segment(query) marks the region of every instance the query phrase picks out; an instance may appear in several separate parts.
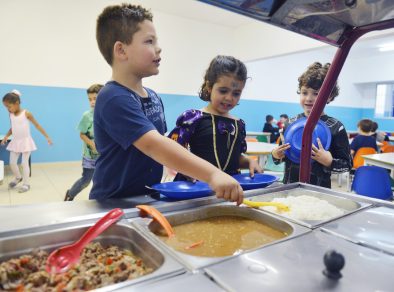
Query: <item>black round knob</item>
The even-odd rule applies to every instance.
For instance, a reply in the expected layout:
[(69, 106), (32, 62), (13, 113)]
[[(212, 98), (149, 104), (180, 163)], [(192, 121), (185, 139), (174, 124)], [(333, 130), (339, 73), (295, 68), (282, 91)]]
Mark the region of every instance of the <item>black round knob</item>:
[(329, 250), (331, 251), (326, 252), (323, 259), (324, 259), (324, 263), (326, 268), (323, 272), (324, 275), (331, 279), (335, 279), (336, 280), (342, 277), (342, 275), (339, 271), (344, 267), (345, 263), (345, 260), (343, 255), (339, 253), (334, 250)]
[(344, 4), (348, 7), (353, 8), (357, 5), (357, 0), (345, 0)]

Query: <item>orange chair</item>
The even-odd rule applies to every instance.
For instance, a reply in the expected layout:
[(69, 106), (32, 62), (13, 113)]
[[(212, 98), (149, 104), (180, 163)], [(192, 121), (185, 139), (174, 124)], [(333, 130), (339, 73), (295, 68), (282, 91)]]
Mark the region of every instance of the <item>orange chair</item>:
[(386, 144), (381, 147), (381, 152), (384, 153), (394, 152), (394, 145)]
[(364, 158), (362, 157), (363, 155), (376, 154), (377, 152), (374, 148), (370, 147), (360, 147), (362, 148), (358, 149), (353, 159), (353, 169), (356, 169), (364, 165)]
[(244, 139), (248, 142), (258, 142), (257, 138), (256, 138), (249, 137)]

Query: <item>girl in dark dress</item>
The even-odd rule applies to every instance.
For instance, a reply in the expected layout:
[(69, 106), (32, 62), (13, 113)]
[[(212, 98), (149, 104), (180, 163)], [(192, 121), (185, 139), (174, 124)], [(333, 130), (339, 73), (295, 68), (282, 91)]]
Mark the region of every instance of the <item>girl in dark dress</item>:
[[(244, 121), (231, 115), (230, 112), (238, 103), (247, 78), (247, 71), (245, 66), (241, 61), (229, 56), (217, 56), (211, 62), (207, 70), (198, 96), (203, 100), (208, 102), (207, 106), (200, 110), (192, 109), (186, 111), (179, 116), (176, 123), (176, 127), (170, 132), (169, 137), (188, 148), (194, 154), (208, 161), (228, 174), (233, 175), (239, 173), (241, 168), (248, 168), (252, 177), (255, 172), (262, 172), (262, 170), (256, 161), (252, 160), (242, 154), (247, 150), (245, 125)], [(178, 173), (174, 180), (187, 180), (190, 178)]]
[[(352, 167), (352, 159), (350, 154), (350, 150), (348, 138), (344, 125), (338, 120), (327, 115), (323, 112), (320, 118), (329, 128), (331, 135), (331, 145), (327, 152), (318, 139), (319, 147), (312, 145), (312, 162), (310, 181), (311, 184), (328, 188), (331, 188), (331, 172), (341, 173), (350, 171)], [(300, 104), (303, 109), (303, 113), (299, 114), (294, 118), (290, 120), (290, 124), (303, 117), (308, 117), (316, 100), (317, 96), (328, 71), (330, 64), (328, 63), (323, 66), (321, 63), (315, 62), (307, 68), (307, 70), (298, 78), (299, 84), (297, 93), (300, 95)], [(279, 163), (284, 160), (285, 162), (285, 173), (283, 181), (285, 183), (299, 182), (299, 164), (296, 164), (286, 157), (284, 151), (290, 148), (290, 144), (284, 144), (274, 149), (272, 152), (273, 159), (275, 163)], [(339, 86), (336, 84), (332, 91), (327, 103), (331, 102), (339, 93)]]

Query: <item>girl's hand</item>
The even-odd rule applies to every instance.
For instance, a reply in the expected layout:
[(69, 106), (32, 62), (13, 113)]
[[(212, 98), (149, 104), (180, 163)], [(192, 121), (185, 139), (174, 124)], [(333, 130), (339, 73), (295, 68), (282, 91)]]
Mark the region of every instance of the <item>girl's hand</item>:
[(314, 160), (327, 167), (330, 167), (332, 163), (333, 159), (332, 154), (328, 151), (325, 150), (321, 143), (320, 139), (318, 137), (317, 140), (319, 148), (317, 148), (313, 143), (312, 145), (312, 149), (311, 156)]
[(260, 173), (264, 172), (263, 171), (263, 170), (258, 163), (258, 162), (252, 159), (249, 159), (249, 169), (250, 177), (254, 177), (255, 172)]
[(216, 198), (222, 198), (229, 201), (236, 202), (238, 206), (243, 202), (243, 191), (240, 185), (234, 178), (223, 172), (218, 169), (212, 176), (208, 183), (213, 191), (216, 193)]
[(47, 137), (46, 140), (47, 138), (48, 145), (53, 145), (53, 143), (51, 139), (52, 138)]
[(1, 143), (1, 145), (5, 145), (7, 143), (8, 137), (5, 136), (2, 140)]
[(277, 147), (272, 151), (272, 156), (276, 159), (283, 159), (285, 156), (285, 150), (289, 149), (291, 147), (289, 143), (285, 144), (284, 144)]

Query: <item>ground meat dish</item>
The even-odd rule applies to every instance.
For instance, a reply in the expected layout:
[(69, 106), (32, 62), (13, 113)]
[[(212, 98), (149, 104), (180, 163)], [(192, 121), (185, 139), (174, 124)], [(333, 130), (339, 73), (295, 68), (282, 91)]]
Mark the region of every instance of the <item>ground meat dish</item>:
[(58, 292), (63, 291), (84, 291), (102, 287), (112, 284), (133, 279), (152, 272), (152, 268), (147, 268), (140, 259), (133, 255), (131, 251), (114, 246), (103, 248), (100, 243), (96, 242), (87, 245), (83, 251), (79, 263), (75, 265), (65, 273), (57, 274), (48, 274), (46, 271), (46, 261), (48, 256), (47, 252), (38, 249), (27, 255), (23, 255), (18, 258), (14, 258), (0, 264), (0, 291), (54, 291)]

